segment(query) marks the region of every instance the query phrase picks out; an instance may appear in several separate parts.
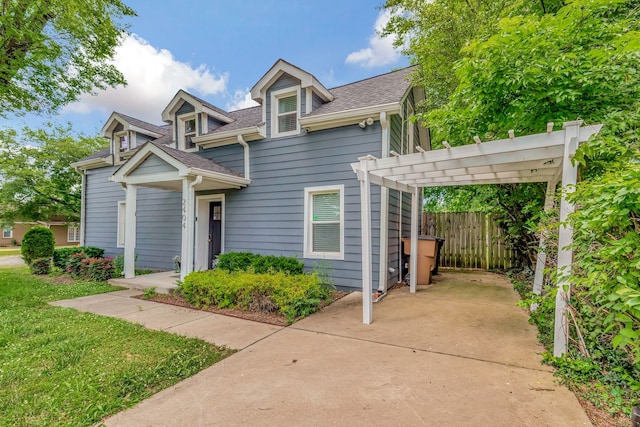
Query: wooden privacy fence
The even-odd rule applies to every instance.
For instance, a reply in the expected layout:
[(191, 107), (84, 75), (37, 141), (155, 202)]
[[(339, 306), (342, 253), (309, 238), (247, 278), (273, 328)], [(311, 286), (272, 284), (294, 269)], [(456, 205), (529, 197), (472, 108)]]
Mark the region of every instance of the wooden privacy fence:
[(505, 246), (504, 239), (504, 233), (491, 218), (489, 214), (474, 212), (443, 212), (439, 213), (423, 213), (421, 234), (442, 237), (446, 240), (440, 252), (440, 265), (445, 267), (462, 268), (507, 269), (514, 265), (515, 259), (513, 251)]

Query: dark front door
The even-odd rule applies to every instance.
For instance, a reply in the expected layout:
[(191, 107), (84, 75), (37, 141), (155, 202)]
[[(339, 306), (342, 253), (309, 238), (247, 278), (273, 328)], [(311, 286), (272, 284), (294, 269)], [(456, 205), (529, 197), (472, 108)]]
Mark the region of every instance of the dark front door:
[(208, 251), (208, 268), (212, 269), (212, 262), (221, 251), (222, 210), (222, 202), (211, 202), (209, 212), (209, 231), (208, 242), (209, 246)]

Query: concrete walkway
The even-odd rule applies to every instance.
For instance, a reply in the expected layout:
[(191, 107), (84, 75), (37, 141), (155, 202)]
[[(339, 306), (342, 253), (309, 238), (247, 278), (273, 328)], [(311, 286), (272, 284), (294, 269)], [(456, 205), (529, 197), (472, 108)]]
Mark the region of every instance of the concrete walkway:
[(348, 296), (322, 311), (286, 328), (281, 328), (173, 307), (158, 307), (153, 303), (125, 298), (132, 290), (62, 302), (57, 304), (141, 322), (149, 327), (193, 335), (243, 350), (173, 387), (160, 392), (131, 409), (105, 420), (106, 426), (211, 426), (280, 425), (367, 426), (375, 425), (422, 426), (587, 426), (591, 424), (572, 393), (556, 383), (549, 368), (541, 365), (535, 328), (528, 324), (526, 312), (515, 306), (517, 296), (504, 276), (487, 273), (446, 273), (435, 277), (435, 284), (420, 288), (415, 296), (405, 288), (394, 291), (374, 307), (374, 324), (361, 324), (361, 295), (357, 293)]

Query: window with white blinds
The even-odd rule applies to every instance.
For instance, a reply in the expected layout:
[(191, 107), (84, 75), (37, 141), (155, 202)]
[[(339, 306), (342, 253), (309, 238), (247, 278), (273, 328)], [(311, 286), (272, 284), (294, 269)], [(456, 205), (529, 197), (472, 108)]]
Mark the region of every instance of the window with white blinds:
[(298, 113), (299, 107), (299, 87), (293, 90), (287, 89), (272, 92), (271, 97), (271, 129), (272, 137), (295, 135), (299, 133)]
[(305, 188), (305, 257), (310, 258), (344, 259), (344, 186), (338, 186)]

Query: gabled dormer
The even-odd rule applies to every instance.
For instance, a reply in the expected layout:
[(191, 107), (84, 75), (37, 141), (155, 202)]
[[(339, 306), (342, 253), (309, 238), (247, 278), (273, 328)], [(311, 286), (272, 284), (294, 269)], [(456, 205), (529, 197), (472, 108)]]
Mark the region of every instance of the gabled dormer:
[(167, 127), (157, 126), (118, 112), (113, 112), (101, 130), (101, 135), (110, 140), (110, 154), (112, 154), (114, 159), (114, 163), (117, 163), (124, 159), (128, 158), (135, 149), (148, 141), (163, 137), (169, 131)]
[(274, 138), (297, 135), (301, 133), (300, 118), (325, 103), (333, 100), (333, 95), (311, 74), (283, 60), (279, 59), (271, 68), (254, 86), (251, 90), (252, 99), (262, 105), (262, 119), (266, 126), (268, 137)]
[(228, 113), (201, 99), (182, 90), (179, 90), (167, 106), (162, 113), (162, 120), (167, 123), (173, 124), (174, 133), (173, 136), (173, 143), (175, 148), (182, 151), (197, 151), (198, 148), (193, 140), (193, 138), (203, 135), (219, 127), (235, 121)]

